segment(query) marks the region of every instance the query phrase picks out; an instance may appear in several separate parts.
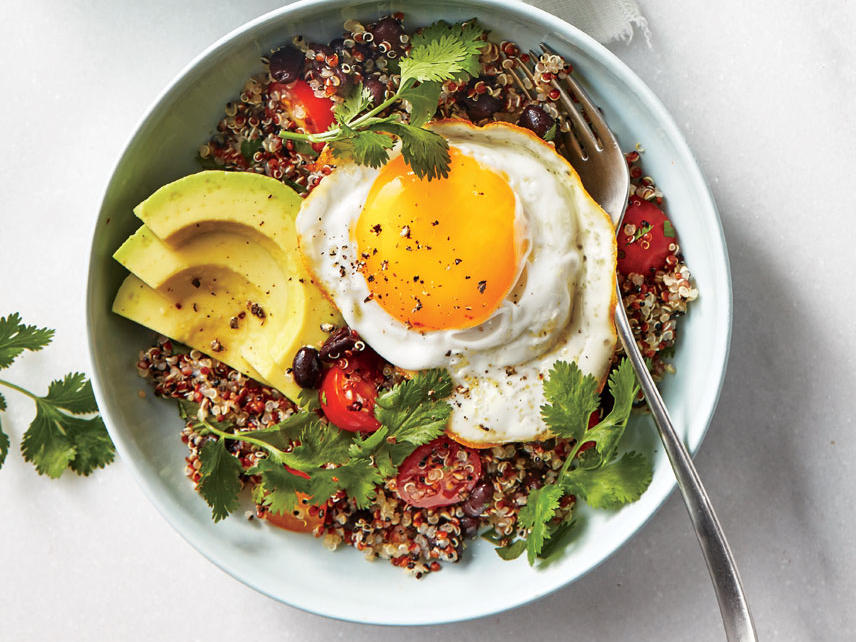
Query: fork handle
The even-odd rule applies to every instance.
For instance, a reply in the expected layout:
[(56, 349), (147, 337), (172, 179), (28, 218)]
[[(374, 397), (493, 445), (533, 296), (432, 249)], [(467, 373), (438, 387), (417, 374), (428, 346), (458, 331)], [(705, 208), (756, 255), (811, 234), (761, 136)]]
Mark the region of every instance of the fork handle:
[(757, 636), (734, 557), (723, 532), (710, 500), (687, 450), (675, 431), (662, 398), (648, 370), (635, 341), (626, 312), (621, 304), (621, 293), (616, 282), (618, 296), (615, 317), (619, 337), (635, 371), (675, 474), (679, 488), (694, 526), (716, 593), (728, 642), (740, 642), (757, 641)]

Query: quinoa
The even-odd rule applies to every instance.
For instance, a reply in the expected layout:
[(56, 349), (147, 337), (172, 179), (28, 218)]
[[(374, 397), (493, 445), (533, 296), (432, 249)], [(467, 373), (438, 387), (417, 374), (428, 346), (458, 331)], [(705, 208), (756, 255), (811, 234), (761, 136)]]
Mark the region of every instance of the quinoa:
[[(316, 524), (313, 534), (332, 550), (344, 544), (362, 551), (368, 559), (383, 558), (418, 578), (460, 560), (468, 541), (488, 530), (500, 546), (520, 536), (517, 516), (530, 491), (555, 480), (571, 445), (564, 439), (507, 444), (477, 451), (482, 465), (481, 501), (473, 503), (478, 486), (458, 504), (437, 508), (418, 508), (406, 503), (398, 496), (395, 477), (384, 481), (371, 505), (362, 509), (341, 490), (320, 506), (307, 506)], [(299, 145), (278, 136), (280, 130), (301, 131), (305, 115), (289, 101), (287, 86), (275, 79), (277, 59), (286, 57), (275, 50), (263, 60), (265, 71), (249, 78), (236, 100), (228, 103), (214, 135), (197, 150), (202, 167), (260, 173), (281, 181), (305, 196), (333, 170), (332, 157), (307, 144)], [(200, 450), (206, 441), (218, 438), (197, 433), (193, 426), (204, 419), (249, 429), (272, 427), (297, 411), (296, 406), (278, 391), (257, 382), (213, 358), (194, 350), (187, 352), (164, 337), (139, 355), (138, 373), (149, 380), (158, 396), (198, 403), (197, 417), (189, 417), (180, 438), (188, 447), (186, 474), (195, 485), (200, 481)], [(349, 19), (341, 36), (328, 44), (311, 43), (298, 36), (282, 46), (290, 56), (294, 47), (303, 57), (300, 76), (317, 96), (339, 102), (360, 82), (382, 98), (393, 94), (398, 83), (396, 58), (409, 51), (409, 36), (401, 25), (401, 13), (368, 25)], [(535, 83), (527, 99), (510, 71), (515, 56), (529, 60), (513, 42), (487, 42), (480, 59), (481, 73), (467, 82), (447, 81), (441, 87), (438, 116), (464, 118), (478, 124), (496, 120), (517, 123), (526, 108), (534, 105), (565, 130), (555, 103), (559, 96), (549, 83), (572, 72), (572, 66), (559, 56), (544, 54), (534, 63)], [(677, 340), (678, 320), (698, 294), (676, 240), (671, 244), (665, 267), (652, 275), (619, 275), (619, 283), (633, 332), (657, 379), (674, 370), (666, 360)], [(631, 195), (661, 204), (664, 198), (652, 179), (643, 173), (640, 149), (626, 153), (631, 179)], [(251, 444), (228, 439), (227, 449), (238, 457), (246, 472), (266, 453)], [(574, 510), (575, 498), (566, 494), (554, 519), (558, 524)], [(399, 102), (386, 113), (406, 113), (407, 107)], [(252, 487), (257, 480), (245, 472), (241, 482)], [(264, 518), (267, 508), (257, 504), (255, 514)]]

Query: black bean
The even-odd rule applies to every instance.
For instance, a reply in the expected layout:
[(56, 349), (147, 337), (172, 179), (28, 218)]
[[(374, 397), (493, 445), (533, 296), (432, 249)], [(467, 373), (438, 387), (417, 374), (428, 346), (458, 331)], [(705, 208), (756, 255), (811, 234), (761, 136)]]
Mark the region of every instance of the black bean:
[(368, 78), (364, 80), (364, 87), (370, 91), (372, 96), (372, 105), (378, 105), (385, 99), (386, 85), (375, 78)]
[(555, 120), (543, 109), (540, 106), (529, 104), (522, 112), (518, 121), (518, 125), (529, 129), (542, 138), (550, 129), (555, 124)]
[(397, 53), (402, 53), (404, 46), (400, 39), (404, 31), (400, 22), (391, 16), (387, 16), (368, 27), (368, 31), (373, 35), (373, 43), (378, 46), (384, 42), (388, 43), (391, 49)]
[(464, 106), (470, 119), (474, 121), (480, 121), (490, 117), (495, 113), (501, 110), (503, 106), (503, 101), (486, 93), (484, 94), (478, 94), (472, 99), (468, 99), (464, 100)]
[(486, 481), (482, 481), (475, 486), (467, 499), (461, 507), (464, 513), (470, 517), (475, 518), (481, 515), (484, 511), (488, 503), (493, 498), (493, 485)]
[(329, 46), (335, 54), (339, 55), (340, 63), (344, 52), (346, 48), (344, 44), (344, 38), (339, 37), (330, 41)]
[(298, 79), (303, 71), (305, 62), (305, 55), (299, 50), (291, 45), (286, 45), (270, 55), (269, 62), (269, 68), (271, 77), (277, 82), (288, 83)]
[(322, 363), (318, 350), (312, 347), (307, 346), (298, 350), (294, 358), (293, 365), (293, 374), (295, 382), (303, 388), (319, 388), (322, 377)]
[(353, 349), (358, 339), (357, 335), (347, 327), (343, 327), (332, 334), (322, 346), (320, 352), (320, 357), (325, 361), (333, 361), (344, 355), (345, 351)]
[(479, 522), (477, 518), (466, 516), (461, 518), (461, 528), (463, 536), (467, 538), (473, 538), (477, 535)]

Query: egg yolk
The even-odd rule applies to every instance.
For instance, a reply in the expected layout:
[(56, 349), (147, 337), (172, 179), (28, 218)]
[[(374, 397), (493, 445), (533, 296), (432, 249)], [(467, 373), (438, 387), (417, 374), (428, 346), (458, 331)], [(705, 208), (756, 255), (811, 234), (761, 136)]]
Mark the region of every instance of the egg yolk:
[(515, 197), (505, 178), (454, 148), (450, 148), (451, 164), (448, 178), (430, 181), (418, 178), (400, 156), (385, 165), (371, 187), (364, 207), (352, 231), (360, 254), (360, 266), (372, 297), (386, 312), (403, 323), (424, 330), (459, 329), (478, 325), (490, 317), (514, 285), (525, 248), (525, 241), (515, 217)]

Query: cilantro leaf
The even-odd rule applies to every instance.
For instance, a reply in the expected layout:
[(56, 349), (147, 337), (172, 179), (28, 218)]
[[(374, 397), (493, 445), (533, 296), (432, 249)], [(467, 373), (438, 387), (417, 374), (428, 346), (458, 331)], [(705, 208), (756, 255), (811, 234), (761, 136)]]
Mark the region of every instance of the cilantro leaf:
[(440, 435), (444, 429), (451, 411), (450, 405), (442, 400), (452, 393), (452, 380), (444, 369), (431, 369), (419, 373), (411, 379), (399, 383), (392, 389), (378, 396), (375, 406), (375, 416), (381, 424), (389, 429), (389, 435), (398, 443), (404, 442), (417, 446), (427, 443)]
[(430, 181), (435, 178), (444, 178), (448, 176), (450, 165), (450, 158), (448, 141), (437, 133), (429, 130), (403, 123), (385, 122), (372, 127), (395, 134), (401, 139), (401, 153), (405, 161), (419, 178), (426, 178)]
[(283, 463), (302, 471), (309, 472), (327, 463), (341, 464), (347, 461), (349, 448), (352, 441), (352, 435), (316, 418), (305, 426), (301, 431), (298, 437), (300, 445), (295, 447), (292, 452), (286, 453), (282, 458)]
[(276, 425), (266, 428), (250, 431), (237, 431), (233, 433), (237, 439), (248, 438), (264, 442), (279, 450), (286, 450), (294, 441), (299, 439), (302, 431), (319, 420), (315, 413), (307, 411), (301, 411), (291, 415)]
[(430, 120), (432, 119), (437, 110), (439, 98), (441, 90), (441, 84), (436, 82), (424, 82), (417, 86), (408, 88), (398, 94), (400, 98), (409, 102), (411, 106), (409, 124), (414, 127), (421, 127)]
[(516, 559), (527, 549), (527, 539), (517, 539), (502, 547), (497, 547), (494, 549), (498, 556), (504, 560), (508, 561)]
[(349, 456), (353, 458), (368, 457), (381, 446), (389, 433), (389, 429), (385, 426), (382, 426), (372, 433), (365, 437), (357, 435), (350, 445), (348, 451)]
[(254, 475), (260, 475), (261, 479), (257, 501), (267, 506), (273, 514), (282, 514), (293, 511), (298, 499), (296, 492), (302, 492), (306, 493), (309, 489), (309, 480), (304, 478), (289, 471), (281, 464), (268, 458), (258, 460), (255, 466), (248, 472)]
[(36, 416), (23, 436), (21, 448), (24, 459), (34, 464), (38, 473), (54, 478), (59, 477), (77, 454), (75, 445), (68, 433), (76, 421), (81, 420), (65, 414), (52, 405), (36, 398)]
[(518, 515), (518, 522), (529, 531), (526, 543), (527, 556), (530, 565), (534, 564), (535, 560), (541, 553), (548, 534), (548, 525), (554, 516), (559, 506), (559, 501), (564, 493), (562, 487), (554, 484), (550, 484), (530, 492), (526, 504), (520, 511)]
[(0, 369), (8, 367), (24, 350), (39, 351), (50, 343), (54, 335), (54, 329), (42, 328), (23, 324), (19, 313), (13, 313), (5, 317), (0, 317)]
[(598, 409), (599, 399), (597, 391), (598, 383), (592, 375), (584, 375), (575, 362), (557, 361), (554, 365), (543, 385), (545, 399), (549, 402), (541, 406), (541, 416), (552, 432), (558, 436), (579, 441), (585, 433), (591, 413)]
[(321, 505), (339, 490), (338, 478), (335, 473), (338, 469), (325, 469), (314, 470), (310, 477), (308, 488), (311, 503), (315, 505)]
[(629, 360), (624, 358), (609, 376), (609, 389), (614, 401), (613, 407), (607, 416), (585, 433), (584, 440), (595, 442), (597, 451), (599, 453), (601, 462), (607, 462), (611, 460), (623, 434), (639, 389), (634, 370)]
[(200, 451), (199, 456), (201, 464), (199, 471), (201, 476), (197, 487), (199, 492), (212, 509), (212, 515), (215, 522), (222, 520), (238, 507), (238, 494), (242, 486), (240, 478), (243, 468), (238, 459), (227, 451), (224, 439), (219, 439), (206, 442)]
[(362, 112), (372, 106), (373, 100), (373, 96), (370, 90), (361, 83), (359, 83), (350, 94), (340, 103), (335, 106), (333, 110), (333, 114), (337, 122), (344, 125), (348, 125), (353, 120)]
[(557, 133), (557, 124), (555, 123), (544, 133), (543, 139), (548, 142), (555, 140)]
[(96, 416), (88, 419), (67, 416), (66, 423), (69, 429), (69, 435), (75, 447), (75, 456), (69, 464), (71, 470), (80, 475), (87, 476), (95, 470), (104, 467), (113, 461), (115, 457), (115, 447), (100, 416)]
[(312, 411), (320, 408), (320, 403), (318, 399), (318, 390), (312, 389), (302, 388), (298, 394), (296, 401), (299, 406), (304, 410)]
[(668, 238), (675, 238), (676, 234), (675, 230), (671, 222), (667, 218), (663, 224), (664, 236)]
[(557, 526), (550, 529), (549, 536), (545, 543), (539, 556), (542, 559), (548, 559), (560, 552), (576, 535), (575, 531), (578, 521), (575, 517), (570, 517)]
[(4, 397), (1, 393), (0, 396), (0, 411), (6, 410), (7, 406), (6, 407), (6, 402)]
[(53, 405), (75, 414), (91, 413), (98, 411), (91, 383), (82, 372), (68, 373), (63, 379), (51, 382), (48, 393), (43, 399)]
[(479, 56), (486, 43), (482, 40), (483, 30), (473, 23), (447, 26), (441, 23), (436, 23), (413, 37), (410, 55), (399, 60), (402, 87), (410, 80), (423, 81), (442, 81), (454, 78), (463, 73), (474, 75), (479, 73)]
[(630, 452), (623, 455), (620, 460), (596, 469), (588, 469), (578, 468), (567, 472), (561, 483), (565, 492), (574, 494), (583, 499), (594, 508), (615, 509), (625, 504), (638, 500), (650, 484), (653, 476), (653, 467), (648, 457), (640, 453)]
[(330, 148), (335, 158), (346, 160), (351, 160), (360, 165), (366, 165), (373, 168), (377, 168), (385, 164), (389, 158), (388, 150), (392, 148), (395, 142), (391, 137), (369, 130), (355, 131), (351, 129), (352, 134), (347, 137), (331, 141)]
[(245, 140), (241, 142), (240, 149), (241, 154), (248, 163), (253, 162), (253, 157), (256, 152), (261, 151), (263, 147), (263, 143), (261, 137), (254, 140)]
[(347, 464), (336, 468), (319, 470), (312, 473), (310, 482), (313, 503), (322, 503), (338, 490), (344, 490), (355, 502), (358, 508), (367, 508), (375, 496), (375, 487), (384, 480), (378, 470), (368, 459), (351, 459)]
[[(9, 436), (2, 429), (2, 422), (0, 422), (0, 468), (2, 468), (10, 448), (10, 444), (11, 444)], [(2, 396), (0, 396), (0, 410), (5, 409), (5, 405), (3, 403)]]

